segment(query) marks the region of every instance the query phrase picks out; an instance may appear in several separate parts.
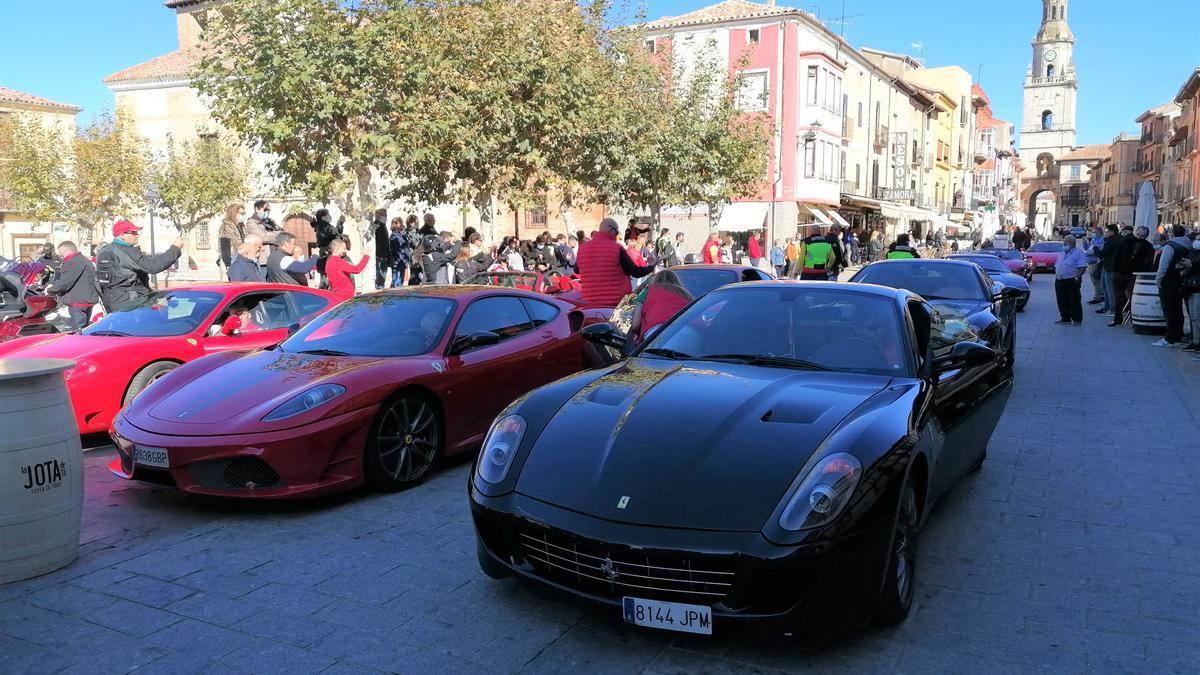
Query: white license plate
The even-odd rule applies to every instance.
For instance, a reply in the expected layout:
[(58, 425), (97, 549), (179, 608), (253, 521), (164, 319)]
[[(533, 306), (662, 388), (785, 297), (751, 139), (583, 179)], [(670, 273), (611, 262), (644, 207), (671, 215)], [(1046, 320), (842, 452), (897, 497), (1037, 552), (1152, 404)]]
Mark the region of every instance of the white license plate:
[(708, 635), (712, 634), (711, 608), (707, 606), (675, 603), (628, 597), (623, 597), (623, 614), (625, 621), (636, 625), (667, 630)]
[(158, 468), (170, 468), (168, 449), (139, 446), (134, 446), (133, 453), (133, 458), (135, 463), (141, 465)]

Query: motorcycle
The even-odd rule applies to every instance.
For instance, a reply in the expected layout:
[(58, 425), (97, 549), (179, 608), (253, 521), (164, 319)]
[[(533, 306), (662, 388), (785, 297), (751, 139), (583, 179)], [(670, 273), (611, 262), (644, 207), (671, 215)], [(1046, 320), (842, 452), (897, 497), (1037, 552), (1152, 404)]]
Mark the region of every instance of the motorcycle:
[(44, 294), (41, 290), (47, 268), (42, 262), (17, 263), (0, 257), (0, 342), (30, 335), (69, 332), (69, 321), (65, 307), (61, 307), (55, 298)]

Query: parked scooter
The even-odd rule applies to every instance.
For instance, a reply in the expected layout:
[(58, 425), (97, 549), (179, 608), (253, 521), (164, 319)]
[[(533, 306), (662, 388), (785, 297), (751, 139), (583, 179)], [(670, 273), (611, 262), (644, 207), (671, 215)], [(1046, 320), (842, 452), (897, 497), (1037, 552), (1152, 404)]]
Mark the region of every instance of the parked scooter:
[(40, 262), (18, 263), (0, 258), (0, 342), (30, 335), (38, 335), (50, 333), (69, 332), (69, 321), (64, 307), (60, 307), (56, 299), (41, 292), (46, 266)]

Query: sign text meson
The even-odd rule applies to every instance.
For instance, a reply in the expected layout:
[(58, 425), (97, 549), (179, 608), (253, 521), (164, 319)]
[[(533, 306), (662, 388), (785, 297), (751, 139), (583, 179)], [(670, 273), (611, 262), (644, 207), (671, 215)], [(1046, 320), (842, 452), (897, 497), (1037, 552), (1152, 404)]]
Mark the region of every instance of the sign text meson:
[(24, 466), (20, 469), (25, 478), (24, 488), (35, 493), (60, 486), (67, 473), (67, 463), (55, 460), (50, 460), (43, 462)]

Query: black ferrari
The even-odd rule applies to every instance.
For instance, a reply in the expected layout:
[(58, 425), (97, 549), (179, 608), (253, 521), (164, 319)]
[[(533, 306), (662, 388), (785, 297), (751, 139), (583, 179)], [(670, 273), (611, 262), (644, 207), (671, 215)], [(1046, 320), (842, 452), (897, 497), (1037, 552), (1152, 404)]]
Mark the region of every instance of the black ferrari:
[[(520, 575), (615, 608), (629, 623), (663, 629), (708, 634), (724, 620), (780, 621), (786, 631), (814, 625), (824, 629), (904, 620), (913, 602), (919, 528), (935, 499), (984, 460), (987, 443), (1008, 399), (1013, 381), (999, 354), (965, 324), (947, 325), (928, 302), (907, 291), (863, 284), (769, 281), (722, 287), (698, 299), (621, 362), (557, 381), (523, 397), (502, 412), (489, 431), (469, 485), (481, 569), (492, 578)], [(610, 325), (585, 327), (586, 339), (620, 347)]]
[(995, 282), (976, 264), (967, 260), (943, 259), (902, 259), (875, 262), (864, 267), (851, 278), (851, 282), (881, 285), (911, 291), (929, 302), (946, 326), (962, 326), (977, 334), (981, 340), (999, 352), (1005, 365), (1010, 369), (1014, 366), (1017, 325), (1016, 316), (1020, 303), (1029, 296), (1020, 289)]

